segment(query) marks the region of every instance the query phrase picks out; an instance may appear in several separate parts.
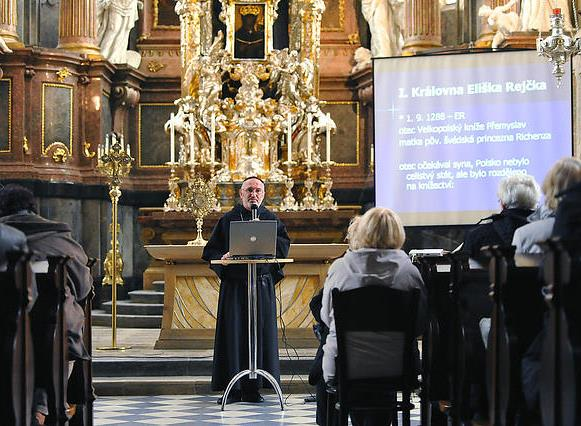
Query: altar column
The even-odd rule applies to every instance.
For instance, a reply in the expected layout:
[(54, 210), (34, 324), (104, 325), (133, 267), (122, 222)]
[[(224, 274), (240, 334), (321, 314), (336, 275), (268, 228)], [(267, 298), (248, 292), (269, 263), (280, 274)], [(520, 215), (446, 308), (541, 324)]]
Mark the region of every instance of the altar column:
[(404, 43), (402, 55), (406, 56), (414, 55), (417, 52), (434, 48), (441, 47), (441, 24), (439, 0), (407, 0), (405, 3), (405, 18)]
[(58, 48), (85, 54), (96, 55), (100, 55), (100, 49), (97, 43), (97, 31), (96, 4), (95, 0), (61, 0), (60, 7), (59, 40)]
[(17, 0), (0, 0), (0, 37), (2, 37), (8, 46), (17, 48), (25, 46), (20, 40), (17, 31)]

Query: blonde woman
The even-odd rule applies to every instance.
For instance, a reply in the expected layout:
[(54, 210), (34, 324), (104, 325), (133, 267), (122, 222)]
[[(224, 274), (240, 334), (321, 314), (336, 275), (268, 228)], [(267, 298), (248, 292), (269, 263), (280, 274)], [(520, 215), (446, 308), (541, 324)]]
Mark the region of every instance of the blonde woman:
[[(323, 350), (323, 375), (326, 382), (333, 381), (335, 374), (335, 358), (337, 354), (337, 344), (332, 301), (332, 290), (336, 288), (342, 291), (350, 290), (370, 285), (381, 285), (399, 290), (421, 289), (421, 293), (418, 311), (418, 335), (423, 328), (423, 320), (426, 310), (426, 297), (425, 288), (420, 274), (407, 255), (401, 248), (405, 240), (405, 232), (400, 218), (388, 208), (373, 208), (358, 219), (352, 221), (348, 231), (348, 238), (350, 249), (342, 258), (336, 260), (330, 267), (324, 287), (321, 314), (321, 319), (330, 328)], [(370, 415), (374, 418), (363, 418), (362, 413), (355, 416), (351, 413), (352, 424), (357, 425), (364, 421), (368, 424), (387, 424), (386, 414), (375, 413)]]
[(550, 238), (555, 220), (554, 216), (558, 206), (559, 202), (558, 194), (575, 184), (581, 181), (581, 160), (571, 157), (567, 157), (557, 161), (549, 171), (544, 180), (542, 186), (542, 190), (545, 197), (544, 204), (541, 208), (528, 217), (529, 223), (517, 229), (513, 235), (512, 245), (516, 247), (516, 253), (523, 254), (535, 254), (542, 253), (542, 248), (537, 244)]

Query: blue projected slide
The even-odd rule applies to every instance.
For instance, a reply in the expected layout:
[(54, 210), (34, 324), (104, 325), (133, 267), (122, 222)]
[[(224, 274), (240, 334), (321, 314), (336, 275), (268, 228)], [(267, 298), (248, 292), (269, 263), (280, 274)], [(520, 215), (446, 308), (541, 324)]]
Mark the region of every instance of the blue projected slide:
[(423, 225), (471, 223), (499, 209), (496, 189), (501, 178), (511, 174), (525, 173), (533, 175), (540, 184), (553, 163), (562, 157), (572, 155), (572, 115), (571, 74), (566, 72), (560, 89), (556, 87), (550, 64), (531, 51), (389, 58), (374, 60), (374, 80), (376, 205), (391, 208), (400, 214), (407, 225)]

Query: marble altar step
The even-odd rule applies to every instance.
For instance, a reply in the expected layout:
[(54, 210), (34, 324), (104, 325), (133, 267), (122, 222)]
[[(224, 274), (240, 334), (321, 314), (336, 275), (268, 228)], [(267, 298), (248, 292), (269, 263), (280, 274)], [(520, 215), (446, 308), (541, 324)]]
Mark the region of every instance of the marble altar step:
[[(159, 377), (121, 377), (109, 378), (93, 377), (93, 385), (97, 396), (129, 396), (166, 395), (204, 395), (215, 393), (211, 389), (211, 376), (163, 376)], [(291, 394), (307, 394), (315, 392), (315, 388), (308, 384), (308, 379), (306, 375), (298, 376), (282, 375), (281, 380), (282, 390), (285, 397)], [(271, 390), (260, 390), (263, 394), (275, 393)]]
[[(211, 393), (211, 380), (212, 358), (208, 356), (201, 357), (120, 357), (94, 358), (93, 363), (93, 382), (97, 396), (142, 395), (156, 395), (205, 394)], [(308, 383), (308, 374), (312, 361), (312, 357), (295, 357), (291, 359), (282, 357), (281, 362), (281, 380), (284, 393), (307, 393), (312, 391), (312, 387)]]
[[(122, 300), (117, 302), (117, 315), (146, 315), (159, 316), (163, 314), (163, 304), (135, 303), (131, 301)], [(105, 313), (111, 314), (112, 308), (112, 302), (104, 302), (101, 306)]]
[[(160, 328), (162, 319), (163, 309), (163, 299), (164, 295), (163, 290), (164, 285), (163, 281), (158, 281), (154, 283), (154, 290), (139, 290), (128, 292), (130, 300), (117, 300), (117, 326), (121, 328)], [(92, 315), (93, 324), (99, 326), (111, 326), (111, 321), (112, 301), (101, 303), (102, 310), (93, 310)]]
[(153, 281), (152, 284), (153, 290), (159, 292), (164, 292), (165, 284), (165, 282), (163, 281)]
[[(211, 375), (212, 367), (212, 356), (194, 357), (161, 357), (96, 357), (93, 361), (93, 375), (100, 377), (121, 377), (174, 376), (207, 376)], [(281, 374), (286, 375), (298, 374), (303, 375), (308, 374), (312, 363), (312, 357), (297, 357), (293, 356), (292, 358), (284, 357), (280, 359), (281, 370)]]
[[(118, 313), (117, 316), (117, 328), (161, 328), (162, 315), (134, 315), (136, 314), (125, 315)], [(111, 312), (108, 313), (103, 310), (92, 310), (92, 324), (95, 326), (104, 326), (111, 327)]]
[(164, 295), (163, 291), (141, 290), (136, 290), (128, 293), (130, 297), (130, 301), (135, 303), (154, 304), (162, 304), (163, 306), (164, 300)]

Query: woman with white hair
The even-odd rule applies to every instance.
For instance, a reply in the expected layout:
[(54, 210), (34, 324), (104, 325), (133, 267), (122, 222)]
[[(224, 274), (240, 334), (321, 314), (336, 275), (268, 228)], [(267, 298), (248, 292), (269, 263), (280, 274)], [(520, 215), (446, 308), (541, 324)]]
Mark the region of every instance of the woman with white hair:
[[(321, 314), (321, 318), (330, 329), (323, 350), (323, 375), (326, 383), (331, 382), (335, 376), (335, 360), (337, 353), (337, 346), (332, 297), (332, 289), (346, 291), (370, 285), (380, 285), (399, 290), (420, 289), (420, 299), (418, 309), (418, 334), (422, 332), (426, 309), (426, 292), (420, 273), (402, 249), (405, 239), (405, 233), (401, 220), (396, 213), (386, 208), (373, 208), (351, 223), (348, 232), (349, 249), (344, 257), (336, 260), (330, 267), (324, 287)], [(389, 424), (389, 412), (365, 414), (361, 413), (350, 413), (353, 425)]]
[(527, 175), (512, 175), (502, 179), (499, 185), (497, 195), (502, 209), (501, 212), (480, 220), (478, 226), (466, 234), (462, 250), (467, 253), (473, 258), (479, 258), (481, 247), (495, 245), (510, 246), (516, 229), (528, 223), (527, 217), (532, 214), (538, 203), (540, 196), (540, 189), (533, 176)]
[(561, 159), (555, 163), (549, 171), (544, 180), (542, 186), (542, 190), (545, 196), (544, 205), (527, 218), (530, 223), (521, 227), (515, 231), (512, 243), (516, 248), (516, 253), (525, 254), (534, 254), (543, 252), (542, 248), (537, 244), (550, 238), (555, 220), (555, 215), (559, 202), (558, 194), (575, 184), (581, 181), (581, 160), (571, 157), (567, 157)]

